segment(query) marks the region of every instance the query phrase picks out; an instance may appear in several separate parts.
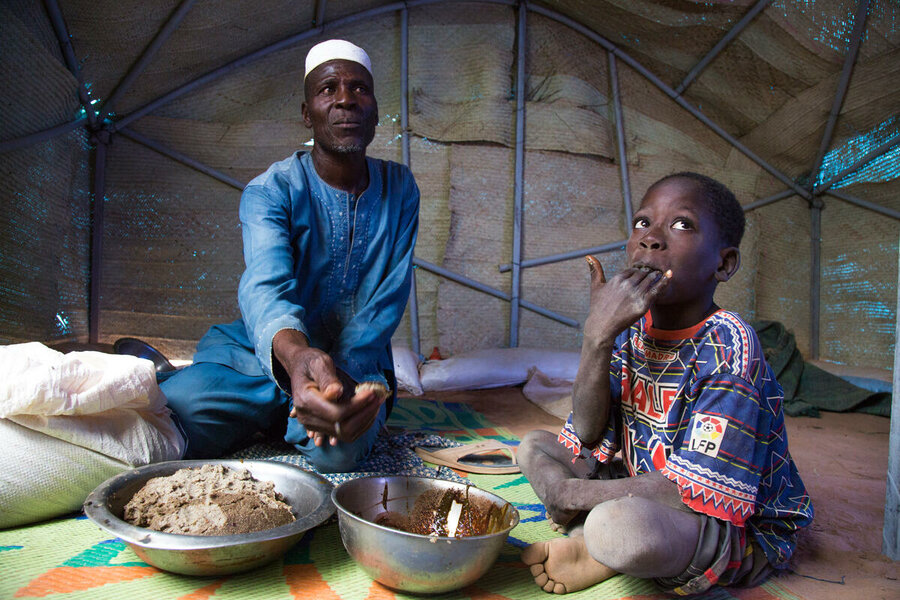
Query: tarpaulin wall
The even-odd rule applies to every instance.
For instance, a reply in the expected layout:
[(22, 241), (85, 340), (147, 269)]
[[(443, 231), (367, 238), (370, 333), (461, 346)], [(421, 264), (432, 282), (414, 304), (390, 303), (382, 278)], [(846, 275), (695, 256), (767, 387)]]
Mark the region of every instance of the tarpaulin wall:
[[(366, 48), (372, 57), (381, 120), (370, 155), (401, 161), (401, 13), (391, 10), (285, 47), (155, 107), (113, 134), (106, 161), (99, 341), (134, 335), (149, 341), (173, 357), (186, 358), (209, 325), (237, 317), (236, 291), (242, 265), (237, 208), (241, 192), (134, 140), (150, 140), (243, 183), (303, 145), (312, 137), (300, 119), (303, 59), (310, 46), (327, 37), (344, 37)], [(410, 163), (423, 195), (417, 258), (509, 294), (512, 276), (497, 267), (512, 262), (516, 127), (517, 7), (480, 2), (413, 6), (408, 12)], [(627, 236), (608, 53), (596, 42), (551, 17), (530, 10), (525, 35), (525, 146), (523, 170), (523, 260), (618, 242)], [(770, 2), (682, 93), (684, 99), (798, 185), (807, 186), (839, 82), (858, 4), (854, 1), (784, 2)], [(5, 342), (86, 337), (90, 168), (89, 139), (82, 129), (28, 148), (2, 153), (3, 248), (0, 335)], [(899, 227), (895, 219), (831, 197), (823, 197), (819, 356), (835, 362), (890, 370), (893, 356)], [(729, 184), (745, 206), (786, 189), (786, 185), (704, 125), (643, 76), (619, 60), (616, 79), (621, 96), (630, 196), (635, 207), (651, 182), (676, 170), (696, 170)], [(313, 27), (319, 2), (220, 2), (199, 0), (114, 106), (113, 124), (201, 75), (270, 44)], [(718, 302), (751, 318), (779, 320), (795, 333), (802, 352), (810, 353), (810, 212), (807, 201), (795, 196), (749, 211), (740, 273), (718, 291)], [(674, 88), (755, 2), (623, 2), (540, 2), (608, 39)], [(896, 2), (871, 2), (855, 69), (817, 182), (827, 179), (900, 130), (900, 37)], [(2, 75), (23, 87), (1, 92), (6, 108), (0, 141), (74, 119), (78, 113), (77, 85), (60, 60), (58, 43), (35, 2), (4, 3)], [(102, 105), (182, 2), (59, 1), (91, 96)], [(437, 346), (446, 354), (509, 344), (510, 303), (418, 268), (416, 280), (421, 349)], [(587, 312), (587, 268), (581, 258), (522, 270), (521, 298), (579, 323)], [(896, 151), (886, 153), (842, 192), (899, 212)], [(580, 348), (579, 330), (522, 309), (517, 345), (564, 349)], [(387, 2), (324, 3), (326, 25)], [(599, 255), (609, 275), (623, 267), (624, 254), (617, 250)], [(408, 315), (394, 341), (410, 346), (411, 329)], [(34, 230), (31, 245), (11, 241)]]
[[(0, 336), (2, 342), (62, 339), (87, 335), (90, 220), (89, 141), (83, 127), (45, 142), (0, 155)], [(73, 120), (81, 109), (74, 78), (63, 63), (57, 40), (40, 3), (5, 3), (0, 3), (0, 139), (17, 138)]]

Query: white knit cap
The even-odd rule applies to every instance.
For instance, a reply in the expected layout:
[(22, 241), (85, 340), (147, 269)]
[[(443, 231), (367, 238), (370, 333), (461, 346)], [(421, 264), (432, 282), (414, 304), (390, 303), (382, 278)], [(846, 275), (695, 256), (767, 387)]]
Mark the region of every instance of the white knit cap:
[(305, 72), (304, 79), (308, 76), (310, 72), (323, 63), (333, 60), (346, 60), (358, 63), (365, 67), (371, 75), (372, 73), (371, 63), (368, 55), (363, 49), (349, 42), (338, 39), (332, 39), (320, 43), (312, 47), (307, 55), (305, 63)]

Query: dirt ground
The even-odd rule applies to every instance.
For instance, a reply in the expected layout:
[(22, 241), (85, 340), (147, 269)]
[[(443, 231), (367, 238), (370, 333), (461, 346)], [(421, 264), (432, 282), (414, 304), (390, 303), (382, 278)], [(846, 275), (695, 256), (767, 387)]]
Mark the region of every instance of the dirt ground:
[[(791, 452), (813, 501), (815, 516), (812, 526), (802, 535), (792, 562), (793, 573), (780, 575), (777, 581), (805, 600), (900, 600), (900, 562), (892, 561), (881, 553), (889, 441), (890, 422), (887, 418), (855, 413), (823, 413), (820, 418), (787, 417), (787, 426)], [(539, 428), (557, 432), (563, 422), (529, 402), (518, 388), (500, 388), (491, 390), (427, 393), (426, 398), (448, 402), (466, 402), (493, 422), (521, 437), (529, 430)]]

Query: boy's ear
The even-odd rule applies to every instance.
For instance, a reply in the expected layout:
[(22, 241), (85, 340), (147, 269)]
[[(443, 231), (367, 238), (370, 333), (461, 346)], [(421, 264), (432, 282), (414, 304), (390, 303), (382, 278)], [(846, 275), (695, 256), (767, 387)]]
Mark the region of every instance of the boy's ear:
[(720, 250), (720, 258), (716, 274), (716, 280), (720, 283), (728, 281), (737, 271), (740, 266), (740, 250), (736, 247), (727, 247)]

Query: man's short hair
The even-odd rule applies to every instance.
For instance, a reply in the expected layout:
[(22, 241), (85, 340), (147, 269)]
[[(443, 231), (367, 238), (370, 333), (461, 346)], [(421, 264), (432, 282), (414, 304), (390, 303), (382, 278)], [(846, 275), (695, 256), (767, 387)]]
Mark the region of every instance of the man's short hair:
[(700, 193), (699, 195), (708, 209), (718, 228), (721, 241), (727, 246), (739, 247), (745, 230), (745, 215), (742, 207), (730, 189), (720, 182), (710, 177), (694, 172), (684, 171), (665, 176), (653, 184), (652, 188), (665, 181), (673, 179), (687, 179), (695, 183)]

